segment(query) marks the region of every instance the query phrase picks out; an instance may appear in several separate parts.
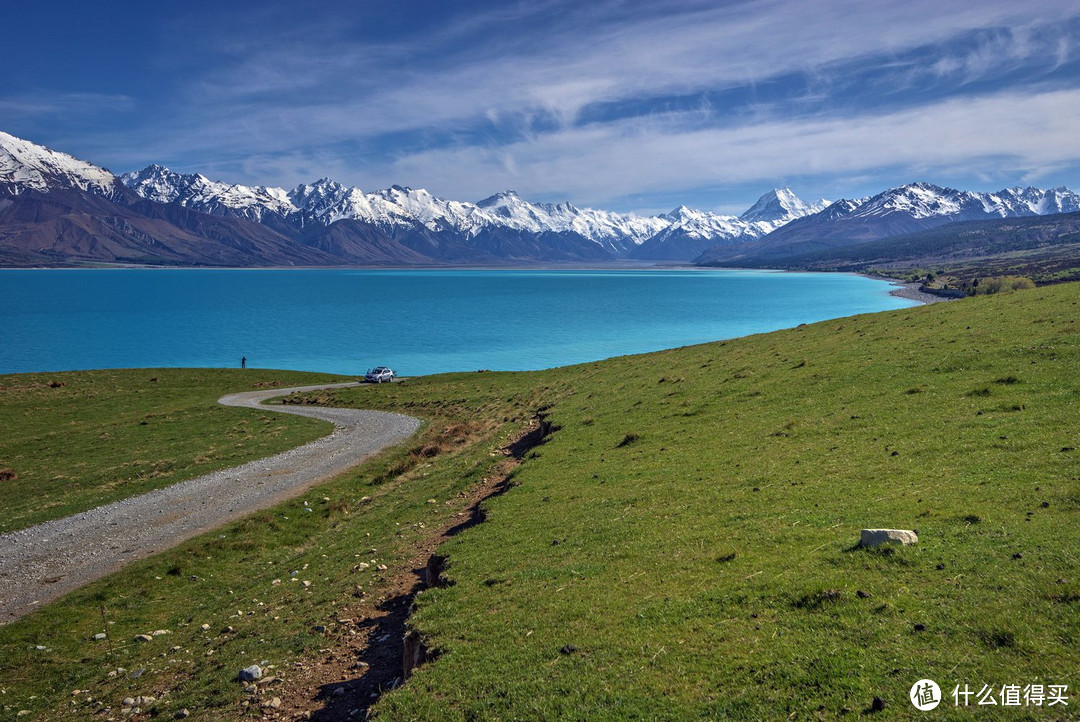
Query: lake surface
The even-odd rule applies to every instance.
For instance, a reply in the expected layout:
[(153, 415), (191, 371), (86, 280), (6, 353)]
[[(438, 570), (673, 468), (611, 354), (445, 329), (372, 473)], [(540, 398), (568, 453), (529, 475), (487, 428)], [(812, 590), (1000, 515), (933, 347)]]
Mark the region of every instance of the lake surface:
[(0, 373), (96, 368), (237, 366), (244, 355), (250, 367), (294, 369), (356, 374), (376, 365), (389, 365), (402, 376), (452, 371), (537, 369), (741, 336), (837, 317), (916, 305), (889, 295), (890, 284), (853, 275), (714, 270), (324, 270), (107, 269), (103, 270), (0, 270)]

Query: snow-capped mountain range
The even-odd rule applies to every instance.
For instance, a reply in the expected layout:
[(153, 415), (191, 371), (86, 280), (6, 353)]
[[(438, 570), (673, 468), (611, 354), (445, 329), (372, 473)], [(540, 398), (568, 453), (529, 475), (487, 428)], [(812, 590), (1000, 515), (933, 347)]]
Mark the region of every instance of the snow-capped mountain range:
[(699, 262), (718, 263), (752, 258), (765, 263), (787, 259), (798, 255), (916, 232), (955, 222), (1025, 217), (1080, 211), (1080, 195), (1064, 187), (1047, 190), (1015, 187), (989, 193), (956, 190), (924, 182), (917, 182), (889, 189), (873, 196), (856, 200), (841, 199), (819, 212), (795, 219), (761, 239), (736, 248), (715, 246), (697, 258)]
[(0, 263), (46, 263), (72, 259), (136, 262), (255, 265), (314, 265), (586, 261), (597, 262), (622, 258), (678, 261), (776, 257), (891, 236), (956, 221), (1051, 214), (1080, 210), (1080, 196), (1067, 189), (1010, 188), (994, 193), (975, 193), (915, 182), (858, 200), (804, 202), (787, 188), (770, 191), (739, 217), (680, 207), (666, 214), (645, 216), (525, 200), (510, 190), (473, 203), (440, 198), (422, 189), (396, 186), (368, 192), (326, 178), (291, 189), (228, 184), (197, 174), (179, 174), (157, 164), (119, 177), (103, 168), (0, 131)]
[(1048, 190), (1014, 187), (991, 193), (982, 193), (944, 188), (923, 181), (888, 190), (875, 196), (855, 201), (840, 201), (837, 210), (850, 209), (845, 215), (852, 218), (882, 217), (894, 213), (905, 214), (915, 219), (946, 217), (956, 221), (985, 219), (991, 217), (1005, 218), (1080, 211), (1080, 196), (1063, 186)]
[(360, 221), (382, 227), (410, 228), (419, 225), (433, 232), (454, 232), (469, 240), (490, 228), (504, 228), (532, 234), (572, 233), (596, 243), (616, 256), (623, 254), (666, 231), (665, 238), (678, 233), (706, 243), (760, 238), (792, 219), (820, 210), (827, 205), (825, 201), (812, 205), (802, 202), (787, 188), (766, 194), (742, 217), (692, 210), (682, 206), (665, 215), (643, 216), (591, 209), (580, 209), (571, 204), (534, 203), (524, 200), (515, 191), (505, 191), (473, 203), (441, 199), (424, 190), (398, 186), (371, 192), (345, 186), (326, 178), (288, 190), (261, 186), (230, 185), (195, 174), (179, 174), (156, 164), (121, 176), (121, 183), (143, 197), (161, 203), (176, 203), (200, 212), (241, 217), (265, 223), (271, 216), (299, 227), (328, 226), (340, 220)]

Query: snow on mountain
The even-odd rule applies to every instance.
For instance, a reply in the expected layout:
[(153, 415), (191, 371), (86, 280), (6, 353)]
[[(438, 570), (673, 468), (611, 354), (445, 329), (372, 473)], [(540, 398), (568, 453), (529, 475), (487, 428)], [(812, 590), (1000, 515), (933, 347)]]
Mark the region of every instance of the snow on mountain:
[(359, 189), (348, 187), (324, 177), (312, 184), (301, 185), (288, 193), (289, 200), (300, 210), (303, 226), (315, 225), (328, 226), (340, 220), (357, 220), (384, 228), (407, 228), (417, 225), (417, 219), (406, 210), (392, 201), (378, 195), (365, 193)]
[(663, 216), (645, 217), (592, 209), (579, 209), (569, 203), (532, 203), (522, 200), (515, 191), (506, 191), (482, 200), (477, 204), (494, 223), (518, 230), (533, 232), (572, 232), (594, 241), (617, 253), (643, 242), (671, 224)]
[(893, 214), (901, 214), (917, 220), (946, 218), (950, 221), (960, 221), (1042, 215), (1080, 210), (1080, 196), (1064, 187), (1047, 190), (1032, 188), (1012, 188), (990, 193), (957, 190), (923, 182), (917, 182), (893, 188), (861, 201), (843, 201), (847, 217), (862, 218), (884, 217)]
[(774, 223), (780, 222), (785, 223), (798, 218), (819, 212), (829, 205), (829, 201), (823, 199), (815, 203), (807, 203), (794, 194), (788, 187), (780, 189), (775, 189), (765, 194), (749, 209), (738, 217), (742, 220), (749, 223), (759, 222)]
[[(681, 207), (668, 214), (646, 217), (593, 209), (580, 209), (569, 203), (531, 203), (512, 191), (504, 191), (474, 203), (442, 199), (425, 190), (398, 186), (371, 192), (348, 187), (325, 178), (290, 190), (234, 185), (210, 180), (200, 175), (182, 175), (154, 165), (121, 177), (124, 184), (143, 197), (163, 203), (177, 203), (198, 211), (221, 215), (237, 215), (264, 222), (273, 214), (296, 227), (327, 226), (341, 220), (355, 220), (386, 228), (408, 228), (420, 226), (434, 232), (453, 232), (468, 240), (488, 229), (505, 228), (533, 234), (570, 233), (594, 242), (616, 256), (631, 254), (648, 241), (656, 247), (675, 235), (696, 247), (714, 242), (736, 242), (759, 238), (793, 219), (816, 212), (827, 205), (827, 200), (812, 205), (801, 200), (789, 189), (776, 189), (764, 195), (741, 218)], [(688, 251), (675, 252), (681, 259)]]
[(356, 220), (385, 227), (406, 227), (421, 225), (430, 230), (455, 232), (470, 238), (487, 228), (504, 227), (533, 233), (556, 232), (573, 232), (617, 253), (650, 237), (671, 224), (664, 216), (646, 217), (589, 209), (579, 209), (570, 204), (529, 203), (512, 191), (500, 193), (474, 204), (438, 198), (426, 190), (397, 186), (373, 192), (347, 187), (326, 178), (288, 191), (278, 188), (242, 186), (213, 181), (196, 174), (178, 174), (160, 166), (153, 165), (143, 170), (121, 176), (122, 183), (143, 197), (163, 203), (176, 203), (199, 211), (221, 215), (239, 215), (261, 221), (274, 214), (303, 226), (314, 224), (326, 226), (343, 219)]
[(692, 260), (711, 247), (736, 245), (756, 240), (796, 219), (821, 211), (830, 204), (825, 200), (811, 204), (800, 199), (788, 188), (773, 190), (765, 194), (749, 209), (740, 216), (722, 215), (681, 206), (664, 216), (671, 224), (661, 230), (636, 249), (631, 250), (630, 256), (644, 260)]
[(478, 230), (491, 223), (490, 217), (480, 211), (476, 204), (449, 200), (436, 197), (424, 189), (415, 189), (394, 185), (387, 189), (368, 194), (381, 198), (399, 208), (430, 230), (437, 231), (450, 230), (462, 233), (467, 237), (474, 235)]
[(1066, 188), (1047, 190), (1032, 188), (1013, 188), (991, 193), (963, 191), (923, 182), (917, 182), (889, 189), (869, 198), (837, 201), (818, 213), (790, 221), (756, 241), (737, 247), (715, 245), (697, 258), (698, 262), (722, 264), (726, 262), (769, 264), (805, 254), (917, 232), (956, 222), (1025, 217), (1080, 210), (1080, 196)]
[(917, 219), (945, 216), (960, 216), (969, 213), (979, 213), (983, 211), (983, 204), (975, 193), (958, 191), (920, 182), (893, 188), (870, 198), (852, 210), (851, 217), (863, 218), (898, 213)]
[(116, 178), (107, 170), (64, 153), (60, 153), (0, 131), (0, 189), (13, 194), (18, 194), (26, 190), (34, 190), (46, 193), (55, 188), (74, 188), (109, 196), (115, 189)]
[(159, 203), (177, 203), (197, 211), (220, 215), (234, 215), (261, 222), (268, 212), (286, 216), (297, 210), (283, 190), (278, 188), (256, 187), (229, 184), (211, 180), (200, 174), (178, 174), (162, 166), (154, 164), (140, 171), (120, 175), (121, 182), (140, 196)]
[(707, 240), (728, 240), (746, 236), (753, 238), (763, 235), (755, 224), (745, 222), (738, 217), (691, 209), (685, 206), (681, 206), (665, 215), (672, 222), (666, 232), (681, 232), (689, 237)]
[(1008, 217), (1007, 210), (1012, 210), (1011, 215), (1024, 215), (1025, 210), (1034, 215), (1043, 215), (1074, 212), (1080, 211), (1080, 196), (1064, 186), (1046, 190), (1031, 187), (1023, 188), (1016, 187), (991, 194), (985, 194), (988, 211), (1001, 213), (1003, 217)]

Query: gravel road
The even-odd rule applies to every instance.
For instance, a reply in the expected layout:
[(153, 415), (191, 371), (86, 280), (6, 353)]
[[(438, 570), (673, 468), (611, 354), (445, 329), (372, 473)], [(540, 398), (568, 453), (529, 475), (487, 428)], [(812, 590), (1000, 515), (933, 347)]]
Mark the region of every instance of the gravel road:
[(134, 560), (156, 554), (194, 536), (297, 495), (314, 484), (335, 476), (371, 455), (414, 434), (421, 424), (417, 419), (399, 414), (351, 409), (304, 406), (259, 406), (268, 399), (294, 392), (350, 386), (355, 384), (328, 385), (264, 390), (227, 395), (219, 400), (222, 405), (296, 414), (331, 421), (336, 427), (333, 433), (301, 447), (80, 513), (0, 536), (0, 624), (6, 624), (79, 587), (114, 572)]

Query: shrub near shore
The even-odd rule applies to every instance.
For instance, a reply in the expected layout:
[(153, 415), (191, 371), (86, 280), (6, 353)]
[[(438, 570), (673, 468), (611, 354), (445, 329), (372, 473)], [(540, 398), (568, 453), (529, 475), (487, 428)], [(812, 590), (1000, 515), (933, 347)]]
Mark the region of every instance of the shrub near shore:
[[(459, 494), (487, 478), (506, 438), (541, 409), (554, 430), (514, 472), (508, 492), (485, 503), (485, 521), (442, 544), (448, 586), (420, 593), (411, 622), (435, 657), (373, 708), (384, 719), (629, 718), (826, 718), (873, 712), (875, 697), (885, 702), (879, 718), (911, 718), (907, 692), (916, 679), (933, 678), (943, 687), (1040, 683), (1078, 685), (1080, 568), (1074, 551), (1080, 538), (1080, 443), (1078, 287), (1069, 285), (836, 320), (737, 340), (533, 373), (453, 374), (327, 394), (331, 403), (401, 411), (427, 419), (422, 438), (312, 492), (332, 500), (305, 515), (298, 500), (139, 564), (0, 631), (8, 709), (99, 711), (91, 702), (72, 705), (66, 687), (85, 689), (113, 706), (130, 693), (167, 693), (161, 711), (188, 706), (214, 718), (240, 715), (251, 698), (232, 680), (240, 667), (268, 658), (280, 673), (287, 705), (305, 692), (302, 677), (330, 657), (348, 658), (355, 638), (338, 619), (376, 619), (378, 601), (395, 570), (406, 573), (425, 531), (460, 515)], [(176, 653), (123, 642), (110, 651), (87, 640), (100, 628), (103, 604), (119, 640), (160, 627), (172, 629)], [(858, 529), (877, 525), (918, 529), (920, 544), (887, 554), (857, 549)], [(1060, 707), (1017, 709), (980, 707), (980, 718), (1058, 717)], [(439, 435), (458, 423), (477, 430), (460, 445)], [(139, 679), (106, 677), (117, 666), (148, 669)], [(297, 568), (315, 584), (271, 583)], [(389, 568), (355, 571), (357, 552)], [(948, 697), (937, 714), (968, 718)]]

